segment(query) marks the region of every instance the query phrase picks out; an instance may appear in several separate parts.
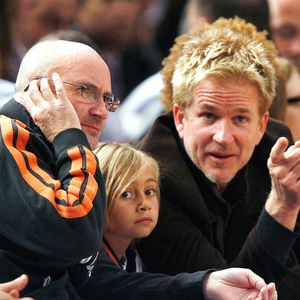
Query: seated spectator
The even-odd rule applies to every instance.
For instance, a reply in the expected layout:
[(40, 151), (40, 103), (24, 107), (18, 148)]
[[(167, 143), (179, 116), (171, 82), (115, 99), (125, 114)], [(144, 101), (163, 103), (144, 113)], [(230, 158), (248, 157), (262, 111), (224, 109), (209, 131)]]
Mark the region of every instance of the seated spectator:
[(298, 256), (299, 231), (297, 219), (300, 206), (299, 180), (299, 143), (293, 144), (289, 129), (281, 122), (269, 119), (269, 108), (275, 94), (276, 86), (277, 52), (272, 42), (267, 39), (265, 32), (258, 32), (252, 24), (237, 19), (220, 19), (213, 23), (201, 26), (178, 38), (164, 64), (162, 75), (164, 84), (163, 93), (164, 103), (172, 108), (172, 112), (159, 117), (140, 144), (140, 149), (154, 156), (161, 166), (161, 209), (157, 226), (149, 236), (141, 240), (138, 249), (144, 263), (150, 271), (172, 274), (195, 271), (212, 267), (221, 268), (230, 266), (249, 267), (259, 274), (278, 283), (279, 299), (299, 299), (300, 267), (294, 255)]
[(130, 272), (139, 272), (143, 271), (142, 263), (134, 244), (135, 240), (149, 235), (156, 225), (158, 217), (159, 205), (159, 191), (158, 184), (159, 170), (157, 162), (151, 157), (127, 144), (113, 143), (109, 144), (103, 143), (93, 151), (97, 156), (99, 161), (99, 165), (106, 183), (106, 203), (105, 224), (103, 236), (103, 246), (108, 254), (120, 268)]
[[(0, 230), (0, 282), (6, 282), (23, 274), (28, 274), (30, 281), (20, 293), (21, 297), (30, 296), (36, 299), (51, 299), (55, 300), (68, 299), (76, 300), (111, 299), (180, 299), (184, 296), (193, 299), (215, 298), (222, 300), (232, 299), (233, 295), (240, 297), (245, 295), (264, 300), (277, 299), (274, 284), (266, 284), (263, 279), (247, 269), (234, 269), (213, 272), (209, 270), (175, 276), (145, 273), (125, 273), (112, 263), (101, 247), (103, 219), (105, 200), (105, 187), (97, 159), (91, 150), (96, 147), (107, 116), (107, 111), (117, 109), (119, 102), (111, 93), (111, 85), (109, 69), (96, 51), (85, 44), (59, 40), (38, 43), (27, 52), (21, 64), (16, 83), (16, 92), (13, 98), (1, 108), (0, 118), (1, 168), (0, 188), (5, 198), (0, 204), (1, 223)], [(224, 288), (225, 293), (221, 293), (219, 287)]]
[(300, 112), (300, 37), (300, 22), (299, 18), (300, 8), (299, 1), (295, 0), (268, 0), (270, 13), (270, 21), (272, 38), (281, 56), (289, 60), (291, 64), (287, 78), (286, 92), (287, 100), (288, 101), (285, 119), (291, 130), (295, 140), (300, 140), (300, 120), (299, 116)]

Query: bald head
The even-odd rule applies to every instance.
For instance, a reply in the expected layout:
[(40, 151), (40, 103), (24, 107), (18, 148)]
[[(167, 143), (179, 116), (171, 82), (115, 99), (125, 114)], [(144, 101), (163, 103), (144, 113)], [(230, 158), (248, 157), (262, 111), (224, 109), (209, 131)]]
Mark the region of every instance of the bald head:
[(71, 68), (75, 69), (76, 65), (85, 60), (86, 57), (93, 58), (101, 64), (105, 65), (105, 68), (107, 68), (106, 64), (95, 50), (88, 46), (82, 43), (59, 40), (53, 41), (46, 41), (38, 43), (29, 50), (24, 57), (20, 66), (16, 82), (16, 91), (20, 92), (24, 90), (32, 80), (39, 76), (50, 76), (55, 71), (62, 75)]
[[(75, 42), (58, 40), (39, 43), (32, 47), (27, 53), (22, 61), (16, 83), (16, 89), (15, 100), (23, 99), (24, 91), (31, 81), (40, 77), (46, 77), (51, 78), (54, 72), (58, 73), (62, 80), (65, 93), (75, 110), (79, 119), (82, 129), (85, 133), (92, 148), (96, 147), (107, 117), (107, 110), (104, 101), (103, 95), (111, 94), (111, 81), (109, 69), (97, 52), (85, 44)], [(47, 101), (47, 96), (41, 89), (36, 96)]]

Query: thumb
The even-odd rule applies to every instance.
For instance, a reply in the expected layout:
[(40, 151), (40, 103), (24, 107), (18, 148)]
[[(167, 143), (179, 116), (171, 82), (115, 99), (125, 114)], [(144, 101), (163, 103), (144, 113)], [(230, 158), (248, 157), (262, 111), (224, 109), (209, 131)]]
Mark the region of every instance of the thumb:
[(4, 283), (0, 284), (0, 289), (5, 292), (11, 292), (9, 291), (14, 290), (21, 291), (27, 285), (28, 281), (28, 276), (26, 275), (21, 275), (21, 276), (11, 281)]

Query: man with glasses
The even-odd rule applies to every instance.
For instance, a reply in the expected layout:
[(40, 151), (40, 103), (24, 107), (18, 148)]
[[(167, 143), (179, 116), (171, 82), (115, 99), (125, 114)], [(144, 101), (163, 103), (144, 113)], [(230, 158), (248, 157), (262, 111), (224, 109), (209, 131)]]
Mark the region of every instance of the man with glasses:
[[(24, 294), (33, 291), (30, 295), (37, 299), (46, 299), (50, 295), (55, 294), (57, 299), (78, 299), (77, 293), (72, 290), (75, 281), (77, 287), (82, 286), (88, 279), (97, 258), (101, 243), (102, 218), (105, 198), (104, 184), (92, 150), (97, 144), (107, 117), (107, 109), (115, 109), (119, 100), (111, 95), (110, 73), (106, 65), (96, 52), (84, 44), (61, 41), (41, 42), (30, 49), (22, 61), (15, 86), (16, 90), (14, 97), (1, 109), (1, 148), (2, 174), (0, 184), (2, 199), (0, 206), (1, 216), (0, 243), (0, 282), (8, 281), (24, 273), (29, 274), (29, 284), (24, 290)], [(22, 104), (32, 113), (32, 119), (24, 108)], [(31, 104), (35, 109), (30, 109)]]
[(16, 83), (15, 97), (2, 108), (0, 117), (1, 169), (0, 187), (2, 198), (0, 202), (1, 225), (0, 230), (0, 282), (9, 281), (27, 272), (30, 282), (20, 294), (39, 299), (89, 299), (179, 299), (185, 298), (196, 299), (205, 299), (204, 292), (206, 297), (226, 300), (238, 295), (247, 295), (260, 300), (277, 300), (274, 284), (266, 285), (262, 279), (249, 270), (235, 269), (211, 273), (199, 272), (192, 274), (183, 274), (173, 277), (157, 274), (128, 274), (122, 271), (109, 260), (101, 249), (101, 244), (105, 198), (105, 189), (97, 161), (91, 150), (96, 147), (107, 116), (107, 110), (114, 111), (119, 106), (119, 100), (111, 94), (110, 73), (105, 63), (95, 51), (83, 44), (65, 41), (50, 41), (37, 44), (31, 48), (22, 61)]

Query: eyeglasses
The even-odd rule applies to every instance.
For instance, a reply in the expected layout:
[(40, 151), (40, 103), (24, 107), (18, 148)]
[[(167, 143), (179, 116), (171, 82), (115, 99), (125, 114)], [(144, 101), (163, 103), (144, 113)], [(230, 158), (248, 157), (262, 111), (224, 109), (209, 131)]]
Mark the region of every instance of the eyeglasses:
[[(77, 87), (76, 91), (77, 90), (85, 101), (87, 103), (92, 104), (96, 102), (97, 100), (102, 99), (104, 103), (107, 110), (111, 112), (115, 112), (120, 105), (120, 101), (119, 97), (113, 95), (113, 94), (105, 92), (106, 93), (101, 93), (101, 92), (96, 86), (89, 84), (81, 84), (73, 83), (62, 81), (63, 84), (66, 84), (72, 86)], [(37, 80), (44, 78), (48, 79), (49, 81), (53, 81), (52, 79), (46, 76), (39, 76), (34, 79)], [(28, 90), (28, 85), (24, 91)]]

